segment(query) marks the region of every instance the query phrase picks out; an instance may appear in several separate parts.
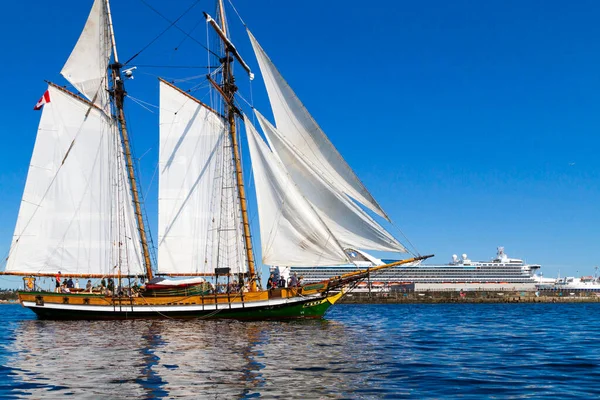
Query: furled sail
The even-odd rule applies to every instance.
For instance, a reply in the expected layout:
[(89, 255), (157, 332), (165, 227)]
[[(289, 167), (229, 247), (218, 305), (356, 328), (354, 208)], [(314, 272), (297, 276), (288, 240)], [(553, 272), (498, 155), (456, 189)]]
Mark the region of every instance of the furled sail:
[(261, 114), (255, 110), (260, 125), (272, 150), (280, 159), (294, 182), (344, 248), (356, 248), (385, 251), (406, 252), (405, 248), (388, 232), (345, 195), (337, 191), (323, 180), (294, 150), (286, 141), (275, 127)]
[(128, 182), (125, 170), (121, 144), (115, 124), (104, 112), (79, 98), (51, 85), (48, 90), (50, 102), (44, 106), (6, 268), (6, 272), (35, 273), (53, 273), (95, 275), (121, 274), (135, 275), (144, 273), (141, 255), (139, 234), (135, 222)]
[(288, 84), (284, 79), (250, 31), (248, 32), (264, 80), (275, 119), (277, 129), (302, 157), (310, 161), (317, 171), (326, 180), (340, 191), (347, 194), (377, 214), (389, 220), (386, 214), (358, 178), (312, 117)]
[(60, 73), (78, 90), (91, 101), (105, 107), (108, 99), (104, 89), (107, 84), (105, 81), (107, 69), (111, 54), (111, 43), (109, 37), (106, 7), (105, 0), (95, 0), (81, 35), (69, 58)]
[(216, 268), (230, 268), (231, 273), (246, 272), (246, 262), (241, 230), (237, 190), (233, 180), (233, 170), (229, 139), (224, 119), (219, 115), (197, 100), (161, 80), (160, 93), (159, 213), (158, 271), (165, 274), (213, 274)]
[(284, 265), (288, 266), (307, 265), (316, 266), (342, 264), (347, 263), (348, 259), (340, 245), (309, 203), (302, 195), (285, 170), (285, 168), (270, 150), (251, 123), (245, 117), (245, 124), (249, 146), (256, 189), (258, 208), (263, 263), (267, 265)]

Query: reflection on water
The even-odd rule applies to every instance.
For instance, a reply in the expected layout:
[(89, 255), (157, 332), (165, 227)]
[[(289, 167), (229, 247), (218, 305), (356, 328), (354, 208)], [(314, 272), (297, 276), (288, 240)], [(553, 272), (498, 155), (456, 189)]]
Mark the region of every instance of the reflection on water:
[(285, 322), (189, 321), (168, 320), (152, 321), (40, 321), (34, 319), (16, 322), (13, 338), (5, 347), (9, 352), (7, 362), (11, 377), (11, 396), (56, 397), (75, 394), (77, 398), (120, 397), (146, 398), (181, 397), (236, 398), (272, 392), (278, 395), (295, 397), (309, 389), (303, 384), (309, 376), (312, 383), (324, 395), (339, 396), (340, 387), (351, 386), (354, 376), (328, 378), (324, 365), (347, 366), (353, 370), (352, 354), (340, 344), (353, 342), (346, 334), (343, 323), (332, 321)]
[(496, 398), (596, 398), (600, 396), (600, 332), (597, 321), (600, 304), (582, 304), (462, 305), (339, 305), (322, 321), (293, 322), (181, 321), (37, 321), (26, 309), (3, 305), (4, 324), (0, 328), (0, 398), (60, 398), (70, 394), (80, 398), (246, 398), (259, 396), (289, 398), (478, 398), (492, 396)]

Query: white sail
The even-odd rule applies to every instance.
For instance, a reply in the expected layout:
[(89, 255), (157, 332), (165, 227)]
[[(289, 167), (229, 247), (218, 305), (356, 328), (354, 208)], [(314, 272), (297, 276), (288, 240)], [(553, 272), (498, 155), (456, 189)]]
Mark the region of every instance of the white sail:
[(196, 100), (161, 81), (160, 86), (159, 216), (158, 270), (162, 274), (213, 274), (215, 268), (230, 268), (232, 273), (245, 272), (246, 264), (239, 215), (237, 189), (233, 183), (233, 173), (231, 152), (228, 135), (225, 135), (225, 122), (223, 118)]
[(309, 203), (303, 196), (287, 174), (285, 168), (269, 149), (250, 122), (245, 117), (245, 124), (248, 140), (256, 189), (259, 218), (263, 263), (267, 265), (284, 265), (288, 266), (307, 265), (316, 266), (342, 264), (349, 262), (342, 248)]
[(105, 0), (95, 0), (83, 30), (76, 45), (64, 66), (61, 73), (72, 85), (91, 101), (104, 107), (107, 103), (107, 95), (104, 89), (107, 85), (106, 74), (111, 54), (111, 43), (109, 38), (108, 23)]
[(255, 110), (258, 120), (271, 148), (278, 156), (293, 180), (304, 196), (312, 205), (322, 219), (344, 248), (355, 248), (385, 251), (406, 252), (405, 248), (388, 232), (370, 217), (357, 205), (342, 193), (338, 192), (315, 173), (312, 167), (305, 162), (301, 158), (285, 140), (276, 128), (270, 124), (262, 114)]
[(143, 274), (139, 235), (136, 228), (118, 131), (113, 121), (100, 110), (72, 95), (50, 85), (48, 90), (50, 101), (44, 106), (6, 269), (10, 272), (31, 273), (96, 274)]
[(340, 191), (347, 194), (377, 214), (389, 220), (385, 213), (326, 136), (274, 65), (252, 34), (248, 32), (264, 80), (275, 119), (277, 129), (302, 157), (310, 161), (317, 171), (326, 180)]

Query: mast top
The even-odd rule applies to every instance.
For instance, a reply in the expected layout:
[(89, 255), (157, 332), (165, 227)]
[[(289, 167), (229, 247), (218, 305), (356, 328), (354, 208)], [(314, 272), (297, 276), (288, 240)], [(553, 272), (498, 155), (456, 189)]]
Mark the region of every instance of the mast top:
[(248, 65), (243, 59), (238, 52), (234, 45), (229, 39), (226, 32), (222, 29), (219, 25), (208, 13), (204, 12), (204, 15), (207, 22), (210, 23), (224, 43), (226, 51), (231, 53), (238, 61), (244, 69), (248, 73), (250, 80), (254, 80), (254, 75)]
[(112, 17), (109, 0), (105, 0), (107, 14), (108, 22), (108, 26), (110, 34), (112, 50), (114, 59), (114, 63), (117, 64), (119, 63), (118, 59), (118, 55), (117, 51), (113, 25), (112, 21)]
[(225, 35), (225, 37), (228, 37), (228, 32), (225, 15), (225, 11), (224, 7), (223, 0), (219, 0), (219, 5), (218, 9), (221, 26), (222, 30)]

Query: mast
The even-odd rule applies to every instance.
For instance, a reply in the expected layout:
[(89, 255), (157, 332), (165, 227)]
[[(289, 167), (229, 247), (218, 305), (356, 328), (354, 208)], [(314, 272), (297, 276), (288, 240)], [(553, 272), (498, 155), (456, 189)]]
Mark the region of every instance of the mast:
[(223, 81), (221, 87), (209, 76), (208, 78), (211, 83), (223, 97), (227, 108), (227, 117), (231, 141), (239, 200), (241, 212), (246, 253), (248, 265), (249, 281), (249, 291), (253, 292), (257, 291), (256, 275), (254, 258), (247, 207), (246, 197), (241, 164), (239, 145), (237, 139), (235, 115), (239, 112), (234, 104), (234, 97), (238, 88), (235, 84), (235, 79), (232, 69), (233, 55), (239, 60), (241, 59), (232, 45), (227, 36), (227, 30), (225, 20), (225, 12), (222, 0), (219, 0), (218, 4), (219, 8), (219, 17), (221, 21), (221, 27), (209, 16), (205, 13), (207, 20), (215, 29), (223, 41), (225, 46), (225, 55), (221, 60), (223, 67), (222, 77)]
[(121, 65), (118, 60), (116, 45), (109, 0), (106, 0), (106, 7), (110, 37), (113, 51), (114, 63), (110, 66), (112, 73), (112, 97), (114, 98), (117, 111), (117, 118), (119, 125), (124, 151), (127, 171), (132, 193), (135, 213), (142, 246), (145, 266), (148, 280), (152, 280), (153, 276), (148, 246), (145, 227), (143, 219), (137, 186), (132, 159), (130, 145), (125, 117), (123, 108), (124, 98), (126, 94), (121, 76)]

